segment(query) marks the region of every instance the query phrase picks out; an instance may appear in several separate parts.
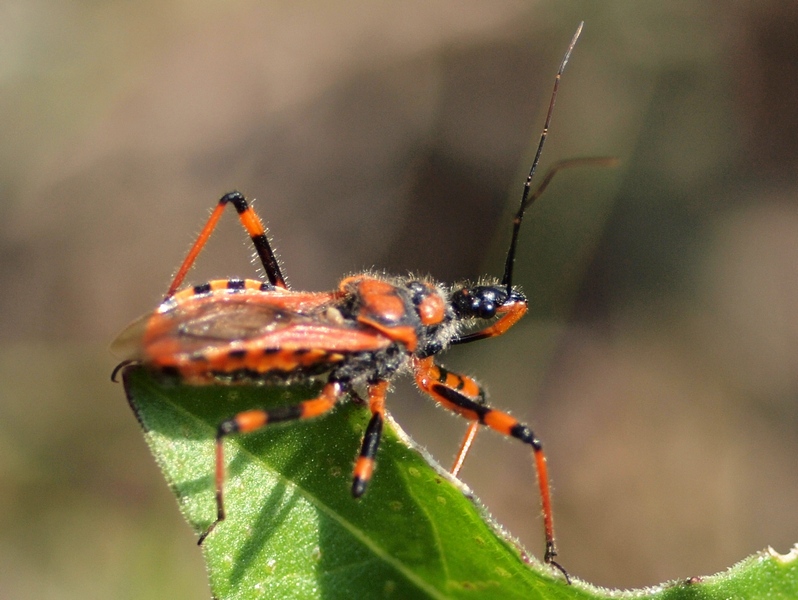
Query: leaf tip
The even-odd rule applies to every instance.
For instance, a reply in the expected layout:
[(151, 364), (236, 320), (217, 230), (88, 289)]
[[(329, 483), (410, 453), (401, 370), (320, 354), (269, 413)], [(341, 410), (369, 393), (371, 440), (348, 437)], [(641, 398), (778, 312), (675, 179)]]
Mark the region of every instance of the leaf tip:
[(785, 565), (797, 560), (798, 558), (798, 543), (796, 543), (786, 554), (782, 554), (776, 551), (773, 547), (769, 546), (767, 549), (767, 553), (773, 558)]

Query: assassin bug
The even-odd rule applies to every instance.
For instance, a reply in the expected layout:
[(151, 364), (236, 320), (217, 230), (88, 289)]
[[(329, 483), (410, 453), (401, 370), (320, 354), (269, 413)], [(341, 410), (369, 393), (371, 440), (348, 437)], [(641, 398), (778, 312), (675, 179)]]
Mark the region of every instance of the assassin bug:
[[(581, 23), (558, 69), (543, 130), (515, 219), (502, 280), (480, 285), (441, 285), (426, 278), (365, 273), (344, 278), (336, 290), (316, 293), (291, 290), (285, 280), (262, 223), (243, 195), (235, 191), (222, 197), (180, 267), (158, 309), (118, 336), (117, 347), (136, 345), (112, 374), (132, 363), (140, 363), (157, 374), (195, 385), (237, 384), (241, 383), (284, 384), (316, 378), (325, 382), (319, 396), (296, 405), (267, 410), (254, 408), (235, 415), (219, 424), (215, 440), (217, 518), (199, 538), (200, 545), (225, 518), (223, 487), (225, 472), (223, 441), (229, 435), (248, 433), (274, 423), (317, 417), (331, 410), (346, 397), (357, 397), (358, 390), (366, 389), (371, 415), (353, 471), (352, 496), (363, 495), (371, 478), (384, 420), (384, 403), (389, 381), (398, 373), (412, 372), (419, 388), (444, 407), (472, 421), (451, 471), (457, 475), (480, 424), (532, 446), (537, 471), (546, 539), (545, 561), (569, 576), (557, 562), (547, 465), (541, 443), (527, 425), (488, 405), (481, 386), (470, 377), (448, 371), (434, 362), (434, 357), (452, 345), (468, 343), (503, 334), (527, 312), (527, 299), (512, 283), (517, 240), (525, 211), (542, 193), (558, 170), (580, 164), (594, 164), (605, 159), (579, 159), (556, 164), (533, 192), (530, 187), (547, 134), (561, 75), (582, 29)], [(269, 281), (233, 279), (216, 280), (178, 290), (228, 204), (232, 204), (255, 249)]]

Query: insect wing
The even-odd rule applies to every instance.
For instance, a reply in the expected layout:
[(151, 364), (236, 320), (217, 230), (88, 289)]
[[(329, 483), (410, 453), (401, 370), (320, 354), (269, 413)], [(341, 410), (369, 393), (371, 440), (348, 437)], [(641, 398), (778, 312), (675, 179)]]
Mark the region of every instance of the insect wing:
[[(392, 342), (374, 330), (355, 321), (344, 319), (334, 305), (330, 295), (323, 301), (313, 295), (277, 296), (273, 297), (260, 294), (229, 294), (219, 297), (210, 296), (189, 299), (170, 309), (153, 314), (147, 323), (142, 339), (142, 359), (157, 365), (165, 359), (169, 362), (202, 358), (216, 360), (232, 352), (264, 352), (273, 351), (296, 352), (331, 352), (345, 354), (380, 349), (388, 346)], [(120, 337), (121, 342), (127, 342), (127, 329)]]
[(125, 361), (137, 361), (142, 359), (142, 341), (152, 314), (146, 314), (131, 323), (115, 338), (110, 347), (110, 351), (117, 359)]

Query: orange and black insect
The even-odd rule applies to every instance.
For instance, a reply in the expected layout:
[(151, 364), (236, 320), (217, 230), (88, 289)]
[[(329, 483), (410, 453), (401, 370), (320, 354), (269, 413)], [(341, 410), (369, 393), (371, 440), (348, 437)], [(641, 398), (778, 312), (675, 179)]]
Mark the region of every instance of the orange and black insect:
[[(387, 383), (399, 373), (412, 373), (420, 389), (441, 405), (472, 421), (451, 472), (458, 473), (480, 424), (530, 445), (535, 459), (545, 530), (545, 561), (567, 574), (557, 562), (549, 483), (545, 456), (540, 442), (529, 427), (508, 414), (489, 406), (481, 386), (472, 378), (445, 370), (433, 358), (451, 346), (502, 335), (527, 312), (527, 299), (512, 283), (518, 234), (525, 211), (538, 198), (558, 169), (597, 160), (585, 159), (556, 164), (532, 193), (530, 185), (545, 141), (562, 73), (581, 30), (581, 24), (563, 59), (556, 78), (543, 131), (515, 219), (503, 277), (491, 283), (445, 285), (423, 277), (365, 273), (347, 277), (333, 291), (317, 293), (294, 291), (288, 287), (261, 221), (240, 192), (224, 194), (184, 260), (157, 310), (118, 337), (118, 347), (135, 345), (113, 374), (130, 363), (139, 363), (157, 375), (196, 385), (240, 384), (288, 384), (313, 378), (325, 382), (318, 397), (290, 406), (267, 410), (255, 408), (235, 415), (219, 424), (216, 436), (216, 466), (215, 477), (217, 518), (199, 538), (201, 542), (225, 519), (223, 488), (225, 472), (223, 441), (227, 436), (255, 431), (273, 423), (317, 417), (333, 409), (340, 402), (365, 388), (371, 415), (354, 468), (351, 492), (356, 498), (364, 494), (371, 477), (383, 427)], [(216, 280), (178, 290), (228, 204), (233, 205), (244, 228), (250, 237), (269, 281), (245, 279)]]

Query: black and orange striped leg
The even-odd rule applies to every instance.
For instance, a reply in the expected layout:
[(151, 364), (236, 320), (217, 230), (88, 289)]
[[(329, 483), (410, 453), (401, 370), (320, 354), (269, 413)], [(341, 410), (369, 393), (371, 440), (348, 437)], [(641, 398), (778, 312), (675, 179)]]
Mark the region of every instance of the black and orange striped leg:
[(507, 436), (518, 439), (532, 447), (537, 473), (544, 525), (546, 548), (544, 561), (561, 571), (570, 584), (570, 578), (564, 568), (554, 560), (557, 555), (553, 527), (553, 518), (550, 488), (546, 460), (541, 443), (534, 435), (531, 429), (508, 414), (492, 408), (485, 403), (484, 394), (478, 384), (471, 378), (446, 371), (434, 363), (432, 357), (414, 360), (415, 377), (419, 388), (444, 407), (474, 422), (488, 427)]
[(167, 292), (166, 297), (171, 297), (184, 281), (186, 275), (210, 237), (218, 222), (227, 204), (232, 203), (238, 214), (240, 222), (250, 236), (270, 283), (275, 286), (287, 289), (287, 285), (283, 276), (275, 255), (269, 243), (265, 229), (260, 219), (241, 193), (235, 191), (226, 194), (221, 198), (177, 272)]
[(352, 495), (356, 498), (361, 497), (365, 492), (374, 470), (375, 460), (381, 438), (385, 414), (385, 397), (388, 386), (388, 381), (378, 381), (368, 387), (369, 405), (372, 416), (366, 429), (358, 458), (353, 472)]
[(217, 518), (199, 537), (198, 544), (200, 546), (217, 525), (225, 519), (223, 492), (225, 469), (223, 446), (224, 438), (232, 434), (253, 432), (273, 423), (313, 418), (331, 410), (344, 393), (344, 387), (339, 382), (328, 382), (317, 398), (304, 401), (298, 404), (268, 410), (256, 409), (242, 412), (223, 422), (219, 425), (216, 436), (215, 479), (217, 514)]
[[(432, 358), (418, 359), (415, 365), (418, 386), (427, 393), (432, 394), (418, 379), (419, 372), (423, 371), (426, 378), (438, 384), (455, 391), (475, 403), (485, 406), (486, 402), (484, 392), (476, 381), (467, 376), (449, 371), (433, 362)], [(452, 467), (450, 471), (453, 476), (457, 477), (469, 452), (480, 425), (479, 420), (472, 420), (460, 446)]]
[[(525, 300), (520, 300), (516, 302), (509, 302), (498, 311), (499, 319), (491, 325), (483, 329), (463, 336), (454, 340), (453, 344), (462, 344), (497, 336), (505, 332), (524, 316), (527, 311), (527, 304)], [(470, 425), (464, 437), (451, 470), (453, 476), (457, 477), (470, 450), (479, 428), (479, 421), (474, 421)], [(484, 395), (480, 395), (479, 399), (484, 402)], [(462, 379), (469, 379), (458, 375)]]

